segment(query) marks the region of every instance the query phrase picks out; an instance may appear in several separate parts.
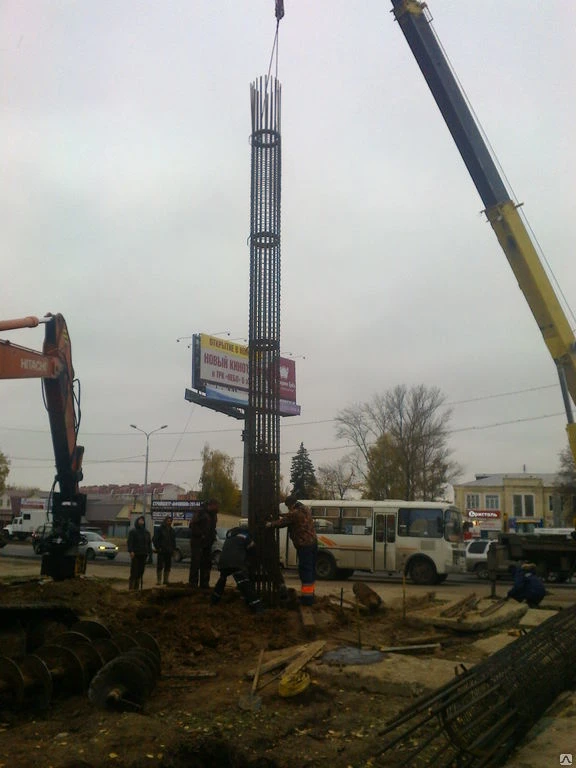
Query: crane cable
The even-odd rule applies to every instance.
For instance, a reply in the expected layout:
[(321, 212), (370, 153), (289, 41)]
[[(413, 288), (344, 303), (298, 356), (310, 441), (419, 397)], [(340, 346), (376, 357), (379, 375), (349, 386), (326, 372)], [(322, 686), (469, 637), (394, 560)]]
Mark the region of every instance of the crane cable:
[(268, 95), (268, 89), (274, 56), (275, 54), (275, 79), (278, 80), (278, 64), (279, 42), (279, 27), (280, 21), (284, 16), (284, 4), (283, 0), (275, 0), (275, 6), (276, 26), (274, 39), (270, 59), (267, 75), (265, 81), (266, 99)]

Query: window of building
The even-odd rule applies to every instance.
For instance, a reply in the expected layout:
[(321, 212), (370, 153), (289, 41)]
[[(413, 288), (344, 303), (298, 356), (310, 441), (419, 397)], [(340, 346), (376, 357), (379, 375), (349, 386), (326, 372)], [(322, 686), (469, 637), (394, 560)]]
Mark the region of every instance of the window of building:
[(486, 494), (485, 499), (485, 508), (488, 510), (500, 510), (499, 495), (497, 494)]
[(480, 509), (480, 498), (479, 494), (466, 494), (466, 509)]
[(535, 513), (534, 494), (513, 494), (513, 512), (515, 517), (534, 517)]

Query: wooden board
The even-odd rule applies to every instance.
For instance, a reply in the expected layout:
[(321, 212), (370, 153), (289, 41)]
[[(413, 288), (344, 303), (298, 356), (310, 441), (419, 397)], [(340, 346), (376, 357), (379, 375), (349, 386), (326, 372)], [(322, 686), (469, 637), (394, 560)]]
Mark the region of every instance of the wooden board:
[(317, 655), (326, 646), (326, 641), (317, 641), (309, 645), (307, 649), (302, 652), (285, 670), (284, 677), (289, 677), (299, 671)]

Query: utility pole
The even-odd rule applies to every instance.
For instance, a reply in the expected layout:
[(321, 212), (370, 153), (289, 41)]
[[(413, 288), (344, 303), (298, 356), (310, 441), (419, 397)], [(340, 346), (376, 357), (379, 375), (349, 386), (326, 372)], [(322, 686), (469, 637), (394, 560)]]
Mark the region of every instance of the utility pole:
[[(151, 435), (168, 427), (168, 425), (163, 425), (160, 427), (149, 432), (147, 432), (134, 424), (130, 424), (130, 427), (142, 433), (146, 436), (145, 472), (143, 498), (143, 514), (146, 524), (147, 522), (146, 512), (147, 510), (147, 497), (148, 475), (149, 453), (149, 441)], [(153, 521), (151, 516), (149, 525), (147, 525), (150, 534), (152, 537), (154, 530)]]

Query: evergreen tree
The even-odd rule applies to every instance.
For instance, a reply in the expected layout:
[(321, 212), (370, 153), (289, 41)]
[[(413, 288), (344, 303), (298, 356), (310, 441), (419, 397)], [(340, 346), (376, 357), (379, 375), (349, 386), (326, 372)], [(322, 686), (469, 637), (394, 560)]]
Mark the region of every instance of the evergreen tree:
[(293, 487), (292, 493), (303, 499), (310, 499), (315, 497), (318, 484), (315, 472), (314, 466), (302, 442), (296, 454), (292, 459), (290, 477), (290, 481)]

